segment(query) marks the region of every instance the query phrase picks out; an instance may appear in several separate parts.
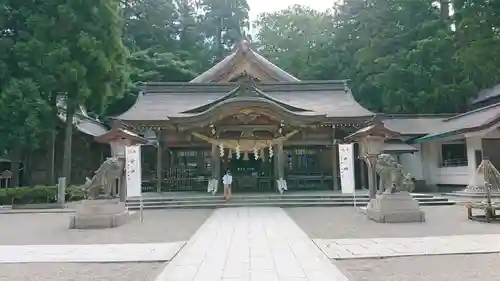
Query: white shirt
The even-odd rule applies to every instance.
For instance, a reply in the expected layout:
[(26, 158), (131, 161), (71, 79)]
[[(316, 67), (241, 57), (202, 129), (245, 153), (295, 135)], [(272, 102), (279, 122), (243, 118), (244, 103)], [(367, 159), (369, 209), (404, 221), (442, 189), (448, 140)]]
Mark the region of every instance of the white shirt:
[(228, 174), (225, 174), (223, 177), (223, 183), (224, 185), (228, 185), (232, 184), (232, 176)]

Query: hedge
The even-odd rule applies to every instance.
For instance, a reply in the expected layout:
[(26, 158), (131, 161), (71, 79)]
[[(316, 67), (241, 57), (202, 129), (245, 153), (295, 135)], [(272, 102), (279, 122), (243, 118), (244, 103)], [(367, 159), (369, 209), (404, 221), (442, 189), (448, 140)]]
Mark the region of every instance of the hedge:
[[(0, 205), (23, 204), (46, 203), (53, 203), (57, 202), (57, 186), (37, 186), (33, 187), (28, 187), (6, 188), (0, 188)], [(66, 190), (66, 201), (76, 201), (84, 199), (84, 194), (82, 190), (77, 187), (73, 186), (69, 186)]]

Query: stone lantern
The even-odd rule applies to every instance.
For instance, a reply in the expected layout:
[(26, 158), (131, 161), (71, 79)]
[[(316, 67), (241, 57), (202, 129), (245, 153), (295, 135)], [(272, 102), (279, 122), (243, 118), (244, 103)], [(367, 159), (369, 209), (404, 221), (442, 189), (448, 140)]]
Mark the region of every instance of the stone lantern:
[[(99, 136), (95, 137), (95, 141), (102, 143), (108, 143), (111, 147), (111, 151), (112, 157), (117, 158), (123, 170), (125, 169), (125, 156), (126, 147), (128, 146), (148, 143), (148, 140), (131, 131), (121, 127), (121, 123), (115, 123), (112, 129), (105, 133)], [(118, 191), (121, 202), (125, 202), (126, 198), (126, 183), (124, 179), (124, 173), (122, 172), (119, 178), (119, 184)]]
[(393, 137), (399, 136), (399, 133), (388, 129), (384, 125), (377, 117), (374, 117), (369, 124), (365, 127), (346, 137), (346, 141), (352, 141), (360, 143), (360, 157), (366, 162), (368, 169), (368, 175), (369, 195), (370, 199), (376, 198), (377, 190), (377, 176), (376, 165), (378, 156), (383, 152), (383, 150), (385, 139)]
[[(369, 177), (369, 189), (370, 201), (366, 208), (366, 213), (368, 218), (377, 222), (383, 222), (387, 223), (396, 222), (420, 222), (425, 221), (425, 214), (420, 210), (418, 201), (411, 196), (402, 168), (390, 155), (382, 154), (385, 139), (399, 136), (399, 133), (387, 129), (382, 122), (375, 117), (369, 125), (346, 137), (346, 140), (356, 141), (360, 143), (362, 150), (362, 156), (368, 165)], [(377, 196), (377, 169), (380, 174), (380, 192)]]

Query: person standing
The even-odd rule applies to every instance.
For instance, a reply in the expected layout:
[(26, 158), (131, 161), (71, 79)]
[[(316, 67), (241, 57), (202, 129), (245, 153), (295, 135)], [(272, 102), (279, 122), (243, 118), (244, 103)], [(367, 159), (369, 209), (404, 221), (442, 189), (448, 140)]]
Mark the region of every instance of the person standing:
[(229, 200), (231, 197), (231, 186), (233, 178), (229, 170), (228, 169), (223, 177), (224, 192), (224, 196), (225, 200)]

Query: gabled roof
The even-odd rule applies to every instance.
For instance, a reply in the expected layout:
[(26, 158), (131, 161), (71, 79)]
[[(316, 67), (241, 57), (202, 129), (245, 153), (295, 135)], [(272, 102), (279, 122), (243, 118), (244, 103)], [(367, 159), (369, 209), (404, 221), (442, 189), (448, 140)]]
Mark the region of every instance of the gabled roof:
[(273, 81), (287, 82), (300, 81), (300, 80), (278, 67), (250, 48), (248, 41), (242, 39), (236, 46), (236, 50), (214, 66), (189, 82), (194, 83), (201, 83), (225, 81), (229, 81), (233, 78), (235, 78), (242, 74), (247, 73), (253, 76), (258, 76), (254, 72), (264, 73)]
[(387, 128), (383, 122), (381, 121), (379, 116), (374, 116), (372, 120), (362, 128), (355, 132), (345, 137), (344, 140), (349, 141), (357, 141), (364, 138), (368, 136), (381, 136), (385, 138), (392, 138), (400, 136), (399, 132), (394, 131)]
[[(90, 117), (89, 116), (84, 106), (80, 106), (75, 113), (73, 118), (73, 122), (78, 131), (91, 136), (98, 136), (103, 134), (108, 131), (107, 127), (99, 121)], [(66, 103), (64, 97), (58, 97), (56, 105), (58, 109), (58, 116), (61, 121), (66, 122)]]
[(478, 94), (476, 98), (471, 102), (474, 104), (481, 103), (500, 96), (500, 84), (499, 84), (490, 88), (481, 90)]
[(450, 136), (482, 130), (490, 127), (500, 122), (500, 102), (492, 105), (484, 107), (461, 114), (445, 119), (437, 130), (426, 136), (416, 140), (416, 142), (422, 142), (434, 140)]
[(404, 114), (398, 114), (396, 115), (384, 115), (382, 118), (385, 126), (391, 130), (399, 132), (401, 135), (412, 136), (423, 136), (438, 131), (442, 126), (443, 120), (453, 116), (449, 114), (442, 114), (422, 115), (414, 114), (410, 115)]
[(133, 132), (124, 128), (115, 127), (103, 134), (95, 137), (95, 140), (102, 143), (109, 143), (114, 140), (117, 139), (126, 139), (130, 140), (134, 144), (147, 144), (148, 140)]
[(277, 82), (255, 83), (251, 87), (255, 93), (255, 97), (240, 94), (236, 95), (241, 88), (241, 83), (148, 83), (144, 85), (143, 89), (136, 102), (129, 110), (116, 118), (125, 121), (163, 121), (177, 118), (193, 116), (206, 109), (214, 106), (222, 102), (246, 101), (252, 98), (261, 102), (268, 101), (276, 104), (298, 115), (306, 116), (317, 115), (334, 118), (353, 118), (357, 117), (368, 118), (375, 114), (358, 104), (345, 85), (345, 81), (309, 81), (307, 82)]

